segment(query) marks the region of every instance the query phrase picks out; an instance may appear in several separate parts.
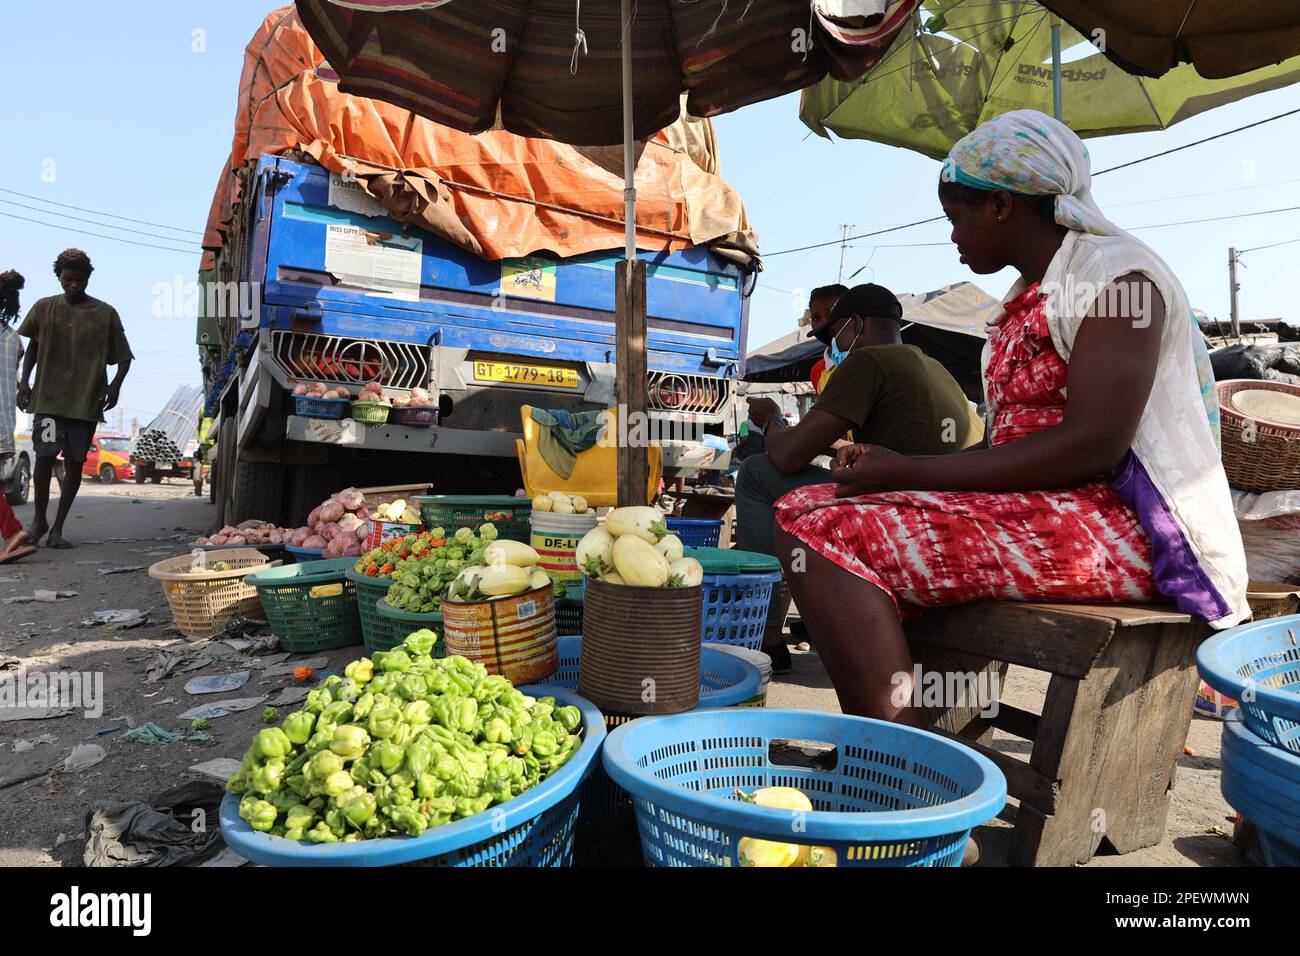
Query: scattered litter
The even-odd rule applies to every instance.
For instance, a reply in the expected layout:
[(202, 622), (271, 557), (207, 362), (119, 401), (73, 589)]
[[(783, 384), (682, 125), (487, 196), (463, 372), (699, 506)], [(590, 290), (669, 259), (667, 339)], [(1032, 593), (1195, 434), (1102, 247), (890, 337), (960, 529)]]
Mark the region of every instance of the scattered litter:
[(97, 569), (97, 573), (101, 575), (109, 575), (123, 573), (127, 573), (145, 570), (147, 566), (142, 565), (138, 566), (117, 566)]
[(221, 633), (224, 638), (254, 638), (258, 636), (258, 632), (269, 627), (269, 623), (264, 620), (250, 618), (234, 613), (226, 622)]
[(181, 720), (193, 720), (199, 718), (213, 719), (223, 717), (233, 713), (249, 710), (262, 703), (264, 697), (239, 698), (224, 700), (211, 704), (193, 708), (177, 716)]
[(303, 666), (299, 666), (294, 669), (293, 674), (294, 679), (300, 683), (305, 683), (313, 678), (314, 672), (311, 668)]
[(190, 766), (189, 770), (214, 779), (223, 785), (227, 782), (232, 775), (240, 769), (242, 765), (241, 761), (230, 758), (216, 758), (211, 760)]
[(193, 695), (224, 692), (236, 690), (244, 685), (249, 679), (252, 674), (248, 671), (242, 671), (227, 675), (215, 675), (193, 678), (184, 685), (185, 692)]
[(308, 688), (304, 687), (286, 686), (267, 698), (267, 705), (278, 706), (288, 706), (299, 703), (305, 700), (309, 692)]
[[(80, 702), (72, 687), (54, 681), (40, 682), (34, 686), (17, 687), (17, 681), (23, 677), (19, 674), (8, 674), (0, 683), (0, 700), (19, 700), (18, 690), (26, 691), (21, 696), (24, 705), (0, 705), (0, 722), (54, 718), (68, 715)], [(5, 690), (6, 686), (13, 684), (12, 688)]]
[(277, 664), (266, 668), (263, 673), (264, 677), (273, 677), (294, 675), (301, 668), (307, 668), (314, 671), (329, 665), (329, 656), (322, 656), (308, 659)]
[(147, 621), (149, 612), (136, 609), (118, 609), (114, 610), (103, 610), (94, 612), (91, 618), (81, 622), (81, 626), (88, 627), (100, 625), (107, 625), (110, 631), (136, 627)]
[(94, 744), (81, 743), (76, 745), (65, 760), (62, 768), (64, 772), (79, 772), (96, 765), (106, 757), (106, 751), (98, 745)]
[[(98, 805), (88, 814), (86, 824), (86, 844), (83, 858), (85, 865), (99, 867), (126, 866), (173, 866), (197, 864), (216, 857), (225, 847), (220, 827), (213, 824), (218, 818), (220, 804), (225, 794), (222, 786), (204, 781), (192, 781), (158, 795), (150, 802), (109, 802)], [(200, 819), (208, 822), (206, 826), (195, 826)]]
[(211, 657), (196, 654), (194, 650), (187, 646), (164, 648), (158, 651), (146, 667), (146, 683), (153, 683), (172, 675), (200, 669), (214, 663)]
[(182, 736), (173, 733), (152, 722), (148, 722), (125, 732), (121, 739), (127, 741), (138, 742), (147, 744), (174, 743), (183, 740)]
[(54, 848), (57, 848), (65, 843), (70, 842), (70, 837), (65, 833), (59, 832), (54, 843)]
[(806, 642), (801, 642), (797, 645), (797, 649), (802, 652), (806, 653), (812, 650), (811, 643), (804, 641)]
[(37, 590), (34, 594), (7, 598), (3, 599), (5, 604), (14, 604), (35, 602), (46, 603), (54, 603), (58, 600), (77, 597), (80, 592), (72, 591)]
[(1197, 756), (1196, 751), (1190, 746), (1185, 744), (1183, 750), (1184, 755), (1193, 757)]
[(0, 577), (0, 583), (16, 583), (22, 580), (21, 576), (13, 575), (4, 575)]
[(141, 695), (146, 699), (148, 699), (157, 696), (162, 691), (158, 691), (148, 694)]
[(38, 736), (31, 739), (17, 738), (13, 743), (12, 748), (14, 752), (25, 752), (34, 749), (36, 745), (56, 742), (55, 736), (47, 733)]
[(233, 638), (220, 641), (237, 651), (244, 651), (252, 646), (253, 641), (245, 638)]
[(287, 652), (278, 653), (265, 655), (254, 659), (253, 666), (261, 668), (270, 668), (283, 662), (291, 655)]
[(87, 736), (85, 739), (92, 740), (98, 737), (119, 732), (126, 729), (125, 727), (112, 727), (99, 730)]
[(1223, 828), (1217, 825), (1210, 825), (1205, 828), (1204, 832), (1207, 834), (1216, 834), (1227, 838), (1232, 839), (1232, 834), (1231, 834)]

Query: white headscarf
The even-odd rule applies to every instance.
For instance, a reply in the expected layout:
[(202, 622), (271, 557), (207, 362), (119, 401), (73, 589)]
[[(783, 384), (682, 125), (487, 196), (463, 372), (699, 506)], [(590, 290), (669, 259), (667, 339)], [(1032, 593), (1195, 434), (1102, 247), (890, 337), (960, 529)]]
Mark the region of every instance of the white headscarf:
[(1125, 236), (1129, 235), (1106, 218), (1092, 198), (1089, 154), (1081, 139), (1063, 123), (1036, 110), (1016, 110), (998, 116), (982, 124), (954, 145), (943, 165), (942, 179), (982, 190), (1004, 189), (1011, 192), (1035, 196), (1056, 195), (1055, 221), (1069, 229), (1104, 236)]

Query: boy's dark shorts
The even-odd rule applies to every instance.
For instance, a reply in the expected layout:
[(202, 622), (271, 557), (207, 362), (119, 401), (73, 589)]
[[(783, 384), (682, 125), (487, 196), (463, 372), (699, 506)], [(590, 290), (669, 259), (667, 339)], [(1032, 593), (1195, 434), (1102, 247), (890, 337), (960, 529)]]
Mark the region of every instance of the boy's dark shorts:
[(97, 422), (34, 413), (32, 424), (32, 444), (36, 458), (57, 457), (61, 452), (65, 461), (80, 464), (86, 460), (97, 426)]

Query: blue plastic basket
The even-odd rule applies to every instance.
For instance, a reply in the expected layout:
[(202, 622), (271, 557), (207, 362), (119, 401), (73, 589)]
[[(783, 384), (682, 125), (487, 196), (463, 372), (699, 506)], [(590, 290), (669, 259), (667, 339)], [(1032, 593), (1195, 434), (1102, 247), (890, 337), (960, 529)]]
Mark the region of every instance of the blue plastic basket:
[(722, 525), (721, 519), (698, 519), (667, 517), (666, 525), (670, 532), (676, 535), (686, 547), (718, 547)]
[(1203, 643), (1198, 650), (1197, 662), (1200, 675), (1212, 688), (1238, 701), (1242, 718), (1251, 731), (1269, 743), (1300, 754), (1300, 614), (1266, 620), (1229, 629)]
[(304, 563), (321, 559), (324, 552), (321, 550), (307, 549), (290, 545), (283, 545), (284, 550), (294, 558), (297, 563)]
[(347, 399), (332, 399), (311, 398), (301, 395), (293, 395), (295, 414), (304, 417), (338, 420), (342, 419), (350, 414), (351, 401)]
[(575, 705), (582, 711), (584, 741), (578, 750), (560, 770), (533, 788), (482, 813), (429, 830), (417, 837), (398, 836), (350, 843), (316, 844), (292, 841), (253, 831), (238, 814), (239, 796), (229, 793), (221, 804), (220, 819), (223, 836), (230, 847), (253, 862), (268, 866), (389, 866), (405, 864), (454, 867), (558, 867), (571, 865), (580, 785), (595, 766), (606, 731), (603, 716), (592, 703), (563, 688), (529, 686), (520, 689), (536, 696), (553, 695), (560, 706)]
[(1225, 799), (1258, 829), (1266, 860), (1272, 866), (1300, 866), (1300, 757), (1273, 745), (1251, 732), (1241, 718), (1240, 711), (1233, 711), (1223, 723), (1220, 787)]
[[(1000, 813), (1007, 796), (1005, 777), (992, 762), (972, 750), (940, 736), (901, 725), (864, 718), (802, 711), (741, 708), (642, 718), (613, 730), (604, 746), (603, 765), (612, 778), (632, 794), (645, 862), (660, 866), (739, 866), (738, 845), (744, 836), (834, 849), (840, 866), (960, 866), (970, 829)], [(734, 795), (737, 788), (748, 792), (768, 786), (793, 786), (809, 796), (815, 811), (800, 815), (795, 828), (791, 812), (744, 803)], [(833, 770), (773, 763), (772, 742), (831, 744)]]
[[(700, 682), (700, 707), (706, 708), (739, 706), (757, 694), (762, 679), (759, 670), (748, 662), (720, 651), (702, 647)], [(584, 785), (581, 797), (580, 823), (590, 823), (613, 816), (629, 799), (626, 793), (611, 780), (599, 765)], [(548, 685), (574, 691), (578, 686), (581, 643), (581, 636), (560, 636), (558, 640), (559, 668), (548, 680)], [(639, 718), (633, 716), (606, 712), (604, 716), (607, 728), (611, 729)]]
[(719, 643), (761, 650), (773, 587), (782, 579), (781, 571), (762, 573), (744, 573), (736, 575), (705, 574), (703, 579), (702, 638), (704, 643)]

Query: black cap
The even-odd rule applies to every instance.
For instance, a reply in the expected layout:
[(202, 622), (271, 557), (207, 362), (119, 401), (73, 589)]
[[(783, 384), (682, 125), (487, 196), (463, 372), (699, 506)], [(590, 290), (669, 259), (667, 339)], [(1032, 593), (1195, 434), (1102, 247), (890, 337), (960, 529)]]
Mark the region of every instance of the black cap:
[(830, 313), (830, 320), (836, 320), (855, 315), (874, 318), (886, 318), (901, 322), (903, 311), (900, 302), (892, 292), (884, 287), (873, 283), (854, 286), (840, 298)]

